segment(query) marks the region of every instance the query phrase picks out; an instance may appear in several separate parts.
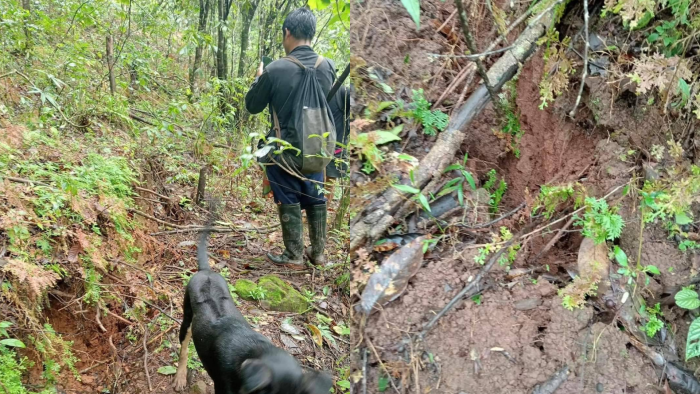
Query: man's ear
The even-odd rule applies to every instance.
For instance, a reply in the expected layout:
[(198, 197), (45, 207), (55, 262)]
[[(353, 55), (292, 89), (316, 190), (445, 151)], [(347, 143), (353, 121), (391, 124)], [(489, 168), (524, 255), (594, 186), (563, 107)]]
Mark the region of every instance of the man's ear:
[(242, 387), (242, 392), (246, 394), (258, 391), (270, 384), (272, 380), (272, 372), (268, 366), (258, 359), (247, 359), (241, 364)]
[(314, 371), (306, 371), (303, 376), (302, 381), (302, 387), (301, 394), (328, 394), (332, 387), (332, 381), (331, 376), (325, 373), (313, 370)]

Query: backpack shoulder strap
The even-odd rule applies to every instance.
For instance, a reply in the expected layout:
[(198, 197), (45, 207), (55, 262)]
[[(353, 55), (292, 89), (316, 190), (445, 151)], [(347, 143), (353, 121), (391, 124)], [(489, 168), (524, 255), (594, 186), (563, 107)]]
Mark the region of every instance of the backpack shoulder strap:
[(275, 108), (271, 105), (273, 117), (273, 128), (278, 139), (281, 139), (281, 129), (278, 117)]
[(315, 61), (314, 69), (318, 68), (318, 67), (322, 62), (324, 60), (323, 56), (319, 55), (318, 56), (316, 63)]
[(290, 55), (283, 58), (299, 66), (300, 68), (305, 69), (306, 67), (297, 59), (293, 56)]

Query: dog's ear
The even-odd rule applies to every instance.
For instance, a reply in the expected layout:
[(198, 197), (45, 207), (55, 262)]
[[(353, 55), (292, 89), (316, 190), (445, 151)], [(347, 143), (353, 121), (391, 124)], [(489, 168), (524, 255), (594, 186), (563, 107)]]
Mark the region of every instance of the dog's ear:
[(302, 387), (301, 394), (328, 394), (332, 387), (332, 378), (326, 373), (313, 370), (304, 373), (302, 380)]
[(272, 378), (272, 371), (267, 365), (260, 360), (256, 359), (247, 359), (241, 364), (242, 386), (242, 392), (245, 394), (256, 392), (270, 385)]

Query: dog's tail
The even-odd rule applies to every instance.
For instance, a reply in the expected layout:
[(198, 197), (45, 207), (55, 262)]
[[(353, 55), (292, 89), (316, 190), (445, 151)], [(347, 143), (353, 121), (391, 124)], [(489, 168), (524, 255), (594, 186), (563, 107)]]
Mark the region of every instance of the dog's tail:
[(206, 224), (204, 230), (200, 232), (197, 247), (197, 253), (198, 269), (199, 271), (210, 270), (211, 268), (209, 264), (208, 251), (208, 240), (209, 236), (212, 231), (212, 225), (216, 217), (216, 211), (218, 207), (218, 201), (209, 201), (210, 214)]
[(211, 232), (211, 226), (207, 224), (207, 227), (199, 234), (199, 238), (197, 248), (198, 271), (210, 270), (208, 255), (208, 238)]

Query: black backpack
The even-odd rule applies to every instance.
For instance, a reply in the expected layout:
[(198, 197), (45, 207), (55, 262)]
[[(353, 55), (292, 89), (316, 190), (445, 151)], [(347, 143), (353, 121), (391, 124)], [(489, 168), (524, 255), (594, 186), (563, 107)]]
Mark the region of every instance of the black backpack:
[(277, 138), (286, 141), (299, 151), (287, 148), (279, 155), (271, 155), (272, 161), (290, 171), (298, 172), (304, 175), (322, 172), (333, 158), (336, 142), (336, 133), (333, 115), (327, 102), (326, 97), (316, 77), (316, 70), (325, 58), (319, 56), (314, 66), (310, 68), (303, 65), (299, 60), (292, 56), (288, 56), (284, 58), (300, 67), (303, 72), (302, 79), (291, 97), (292, 115), (285, 131), (285, 136), (281, 135), (281, 130), (276, 111), (272, 106), (274, 129)]

